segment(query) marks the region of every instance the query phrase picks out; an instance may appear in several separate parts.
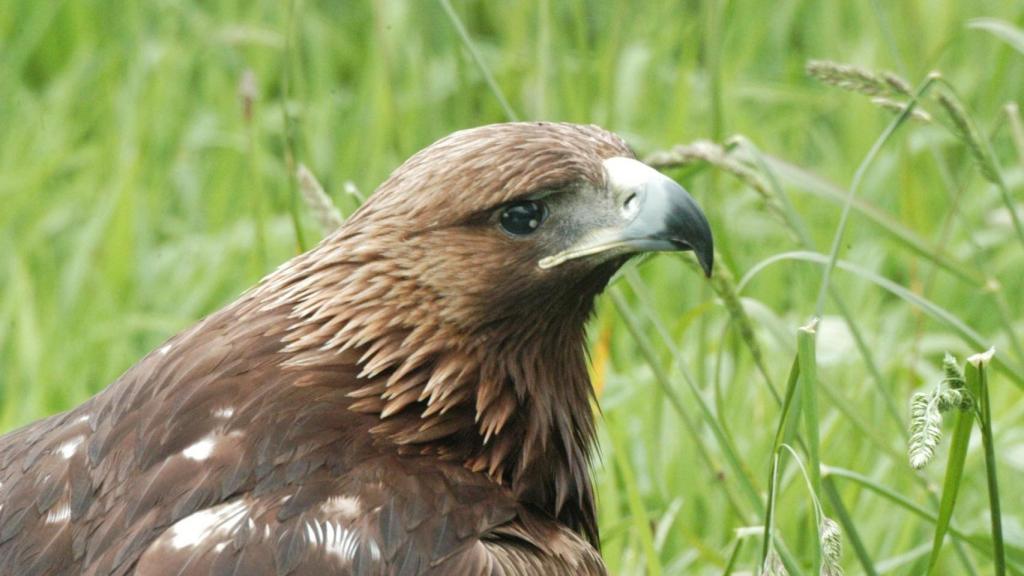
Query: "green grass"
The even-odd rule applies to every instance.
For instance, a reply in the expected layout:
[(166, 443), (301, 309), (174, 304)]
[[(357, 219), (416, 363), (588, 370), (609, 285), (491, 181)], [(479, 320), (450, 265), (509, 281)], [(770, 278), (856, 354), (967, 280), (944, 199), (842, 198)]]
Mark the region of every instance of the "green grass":
[[(1018, 111), (1024, 97), (1024, 6), (1006, 0), (603, 2), (537, 0), (523, 3), (451, 1), (315, 2), (131, 2), (10, 0), (0, 12), (0, 431), (82, 402), (159, 342), (221, 306), (321, 234), (315, 218), (299, 204), (293, 167), (305, 163), (346, 215), (360, 202), (344, 184), (369, 192), (408, 155), (455, 129), (518, 117), (598, 123), (625, 136), (642, 155), (703, 139), (725, 144), (722, 155), (746, 169), (744, 178), (701, 161), (666, 170), (691, 190), (710, 214), (724, 274), (709, 284), (681, 256), (657, 256), (625, 272), (602, 300), (593, 327), (603, 417), (598, 484), (604, 556), (615, 574), (717, 574), (755, 571), (761, 562), (772, 462), (780, 457), (772, 501), (774, 546), (792, 572), (810, 573), (820, 559), (816, 503), (842, 526), (846, 573), (926, 573), (940, 521), (945, 538), (935, 573), (992, 574), (996, 543), (1005, 544), (1007, 574), (1021, 574), (1024, 559), (1024, 345), (1024, 245), (1012, 212), (1024, 194), (1024, 135)], [(941, 381), (944, 350), (963, 358), (992, 346), (998, 350), (984, 381), (985, 415), (973, 442), (948, 417), (934, 463), (915, 472), (906, 458), (910, 396)], [(929, 124), (898, 117), (862, 96), (816, 82), (803, 71), (809, 60), (833, 60), (896, 73), (923, 90), (917, 107), (932, 116)], [(953, 437), (955, 445), (956, 507), (947, 511), (943, 486)], [(258, 89), (248, 116), (238, 87), (249, 70)], [(1003, 535), (994, 542), (990, 512), (997, 501)], [(820, 316), (815, 332), (798, 344), (798, 328)], [(809, 474), (803, 479), (785, 439)], [(989, 500), (997, 469), (1000, 492)], [(925, 86), (933, 69), (943, 77)]]

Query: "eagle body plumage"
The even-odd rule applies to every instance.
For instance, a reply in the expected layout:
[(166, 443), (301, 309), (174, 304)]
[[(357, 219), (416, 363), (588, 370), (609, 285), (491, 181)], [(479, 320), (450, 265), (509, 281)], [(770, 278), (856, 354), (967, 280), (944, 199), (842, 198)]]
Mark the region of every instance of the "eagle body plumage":
[(491, 574), (603, 574), (588, 463), (594, 429), (584, 347), (584, 324), (597, 294), (629, 254), (617, 251), (602, 259), (574, 259), (549, 269), (536, 265), (558, 242), (572, 242), (565, 231), (531, 243), (498, 231), (493, 213), (525, 197), (553, 191), (548, 227), (564, 224), (558, 202), (608, 188), (604, 159), (633, 156), (620, 139), (596, 127), (534, 123), (497, 125), (456, 133), (415, 155), (397, 170), (350, 220), (313, 250), (290, 260), (239, 299), (155, 349), (103, 392), (76, 408), (0, 437), (0, 574), (36, 575)]

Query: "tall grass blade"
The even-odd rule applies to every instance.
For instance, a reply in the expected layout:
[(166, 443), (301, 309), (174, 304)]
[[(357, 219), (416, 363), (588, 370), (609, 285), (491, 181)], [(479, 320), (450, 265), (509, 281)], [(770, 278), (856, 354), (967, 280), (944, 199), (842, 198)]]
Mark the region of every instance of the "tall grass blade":
[[(808, 464), (810, 471), (809, 483), (812, 494), (816, 502), (820, 502), (821, 486), (820, 463), (820, 445), (817, 396), (816, 333), (817, 319), (812, 319), (810, 323), (800, 328), (797, 333), (801, 380), (800, 388), (801, 396), (801, 409), (805, 427)], [(812, 572), (817, 573), (822, 571), (822, 561), (820, 541), (817, 546), (812, 546)]]
[(764, 535), (760, 565), (764, 567), (768, 565), (774, 534), (774, 518), (776, 513), (775, 504), (778, 490), (777, 481), (779, 473), (779, 451), (783, 444), (788, 444), (795, 436), (796, 428), (790, 424), (798, 419), (791, 417), (791, 411), (800, 381), (800, 365), (799, 354), (793, 361), (789, 374), (782, 406), (771, 452), (772, 456), (767, 496), (766, 512), (764, 518)]
[(300, 197), (295, 176), (296, 160), (295, 128), (289, 108), (289, 102), (291, 97), (290, 84), (292, 73), (292, 56), (296, 6), (297, 0), (289, 0), (288, 5), (285, 39), (285, 46), (283, 58), (284, 64), (281, 70), (281, 102), (280, 107), (284, 132), (284, 158), (286, 171), (289, 176), (287, 180), (289, 188), (289, 213), (293, 230), (295, 235), (296, 253), (304, 252), (307, 248), (300, 216)]
[[(840, 260), (837, 264), (837, 268), (853, 273), (871, 282), (915, 306), (950, 327), (967, 343), (976, 348), (984, 347), (982, 336), (952, 313), (941, 306), (888, 279), (853, 264)], [(825, 265), (829, 260), (825, 255), (806, 251), (796, 251), (777, 254), (762, 261), (751, 267), (737, 285), (737, 290), (741, 291), (759, 273), (774, 263), (790, 260), (804, 261)], [(997, 357), (993, 359), (993, 364), (1001, 369), (1017, 386), (1024, 388), (1024, 378), (1016, 366)]]
[(820, 445), (818, 415), (817, 388), (818, 388), (816, 358), (816, 336), (817, 318), (798, 330), (798, 349), (801, 379), (801, 408), (804, 420), (812, 490), (817, 498), (821, 492), (820, 461)]
[(971, 433), (973, 425), (973, 413), (957, 411), (955, 415), (955, 422), (939, 508), (928, 566), (928, 575), (938, 573), (938, 561), (945, 536), (949, 528), (960, 487)]
[(866, 172), (884, 145), (911, 115), (918, 101), (931, 87), (936, 78), (930, 76), (922, 83), (904, 109), (887, 127), (874, 143), (856, 170), (844, 203), (839, 222), (836, 229), (829, 254), (828, 262), (824, 269), (815, 310), (816, 315), (820, 317), (824, 312), (825, 299), (829, 289), (832, 271), (838, 259), (841, 245), (854, 199)]
[(839, 493), (831, 476), (825, 474), (822, 478), (822, 488), (843, 528), (848, 537), (862, 568), (867, 576), (877, 576), (878, 573), (868, 551), (862, 540), (854, 522)]
[(965, 374), (968, 388), (976, 400), (978, 424), (981, 430), (985, 457), (987, 486), (989, 495), (994, 567), (996, 576), (1004, 576), (1006, 572), (1006, 561), (1002, 525), (1002, 518), (997, 473), (997, 466), (992, 429), (990, 396), (989, 391), (987, 366), (993, 358), (994, 350), (990, 348), (987, 352), (976, 354), (968, 358)]
[(983, 137), (974, 120), (967, 112), (966, 108), (956, 93), (953, 86), (943, 80), (944, 90), (938, 93), (937, 100), (952, 121), (952, 132), (968, 147), (983, 177), (996, 187), (1004, 204), (1007, 209), (1015, 232), (1020, 242), (1024, 247), (1024, 223), (1021, 222), (1015, 202), (1003, 177), (999, 161), (989, 141)]
[(722, 576), (730, 576), (734, 573), (743, 545), (745, 538), (737, 537), (729, 556), (725, 567), (722, 573)]
[(636, 479), (636, 474), (630, 461), (626, 446), (621, 436), (621, 432), (614, 422), (609, 421), (607, 428), (614, 452), (615, 461), (620, 472), (626, 493), (635, 535), (640, 540), (646, 560), (647, 574), (657, 576), (661, 575), (661, 565), (654, 541), (651, 524)]
[[(749, 503), (761, 514), (763, 505), (757, 489), (751, 477), (751, 473), (743, 464), (733, 444), (725, 433), (712, 410), (691, 377), (685, 370), (685, 364), (679, 363), (680, 370), (684, 371), (684, 380), (695, 398), (705, 421), (709, 426), (731, 469)], [(618, 290), (612, 290), (611, 296), (617, 310), (623, 319), (659, 383), (676, 412), (685, 418), (690, 418), (685, 409), (684, 404), (661, 365), (647, 337), (643, 332), (639, 322)], [(702, 442), (692, 423), (687, 427), (693, 429), (695, 441)]]
[[(938, 521), (938, 513), (925, 509), (894, 490), (862, 474), (843, 468), (832, 466), (825, 466), (822, 473), (825, 478), (835, 477), (850, 481), (878, 495), (924, 520), (934, 524)], [(969, 545), (978, 552), (990, 558), (992, 553), (992, 543), (990, 538), (968, 534), (951, 522), (947, 532), (959, 541)], [(1013, 574), (1024, 576), (1024, 549), (1008, 547), (1012, 560), (1007, 563), (1008, 570)], [(973, 574), (977, 572), (969, 565), (967, 570)]]
[(1010, 127), (1011, 136), (1017, 153), (1019, 165), (1024, 169), (1024, 122), (1022, 122), (1019, 105), (1015, 102), (1005, 104), (1004, 108)]
[(1007, 21), (995, 18), (977, 18), (969, 21), (967, 27), (972, 29), (983, 30), (1002, 40), (1014, 49), (1024, 55), (1024, 30), (1013, 25)]
[(490, 69), (484, 61), (480, 53), (461, 20), (451, 5), (450, 0), (438, 0), (452, 24), (464, 46), (470, 54), (485, 80), (489, 88), (501, 106), (508, 120), (517, 121), (518, 117), (494, 78)]

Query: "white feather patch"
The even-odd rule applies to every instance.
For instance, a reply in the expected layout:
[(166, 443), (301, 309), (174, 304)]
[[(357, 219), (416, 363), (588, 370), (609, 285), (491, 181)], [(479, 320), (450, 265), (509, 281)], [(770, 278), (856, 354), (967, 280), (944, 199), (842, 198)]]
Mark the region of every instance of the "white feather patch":
[(234, 530), (246, 519), (247, 505), (243, 500), (239, 499), (196, 512), (174, 524), (170, 529), (170, 543), (173, 548), (180, 549), (196, 546), (210, 539), (221, 539), (231, 535)]
[(76, 452), (79, 446), (84, 440), (84, 436), (79, 435), (66, 441), (59, 446), (57, 450), (64, 459), (70, 459)]
[(215, 441), (210, 437), (206, 437), (191, 445), (182, 451), (182, 455), (191, 460), (200, 461), (206, 460), (212, 453), (215, 446)]
[[(325, 521), (314, 519), (305, 520), (304, 527), (307, 541), (311, 547), (322, 550), (325, 555), (332, 557), (344, 564), (350, 563), (355, 557), (362, 540), (356, 530), (332, 521)], [(371, 556), (376, 546), (371, 544)]]
[(321, 506), (321, 510), (323, 514), (331, 516), (339, 516), (347, 518), (354, 518), (360, 515), (362, 508), (358, 497), (343, 495), (332, 496), (325, 500)]
[(45, 519), (45, 523), (49, 525), (66, 522), (70, 517), (70, 507), (69, 502), (64, 501), (57, 506), (49, 510)]

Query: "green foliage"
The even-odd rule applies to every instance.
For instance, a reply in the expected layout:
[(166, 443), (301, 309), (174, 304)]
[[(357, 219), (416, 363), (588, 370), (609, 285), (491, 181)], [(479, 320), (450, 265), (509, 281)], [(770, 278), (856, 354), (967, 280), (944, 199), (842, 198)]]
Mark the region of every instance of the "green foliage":
[[(886, 2), (713, 0), (483, 2), (479, 1), (199, 2), (189, 0), (37, 2), (10, 0), (0, 12), (0, 431), (82, 402), (167, 337), (234, 298), (269, 270), (321, 236), (324, 224), (351, 212), (405, 157), (454, 129), (518, 118), (593, 122), (617, 131), (694, 193), (711, 218), (724, 275), (706, 283), (684, 255), (655, 256), (624, 272), (599, 305), (594, 337), (603, 418), (598, 484), (604, 557), (615, 574), (711, 574), (751, 572), (763, 564), (772, 572), (895, 573), (994, 573), (1004, 544), (1006, 573), (1021, 574), (1024, 563), (1024, 493), (1012, 479), (1024, 472), (1024, 273), (1020, 208), (1024, 185), (1024, 134), (1018, 112), (1024, 89), (1024, 6), (1003, 0)], [(906, 465), (912, 393), (943, 380), (942, 352), (965, 356), (991, 346), (998, 350), (970, 413), (957, 410), (952, 449), (934, 449), (934, 462), (919, 472)], [(819, 323), (799, 341), (793, 335), (815, 315)], [(967, 442), (976, 419), (984, 441)], [(760, 546), (766, 524), (774, 536), (771, 547)]]

